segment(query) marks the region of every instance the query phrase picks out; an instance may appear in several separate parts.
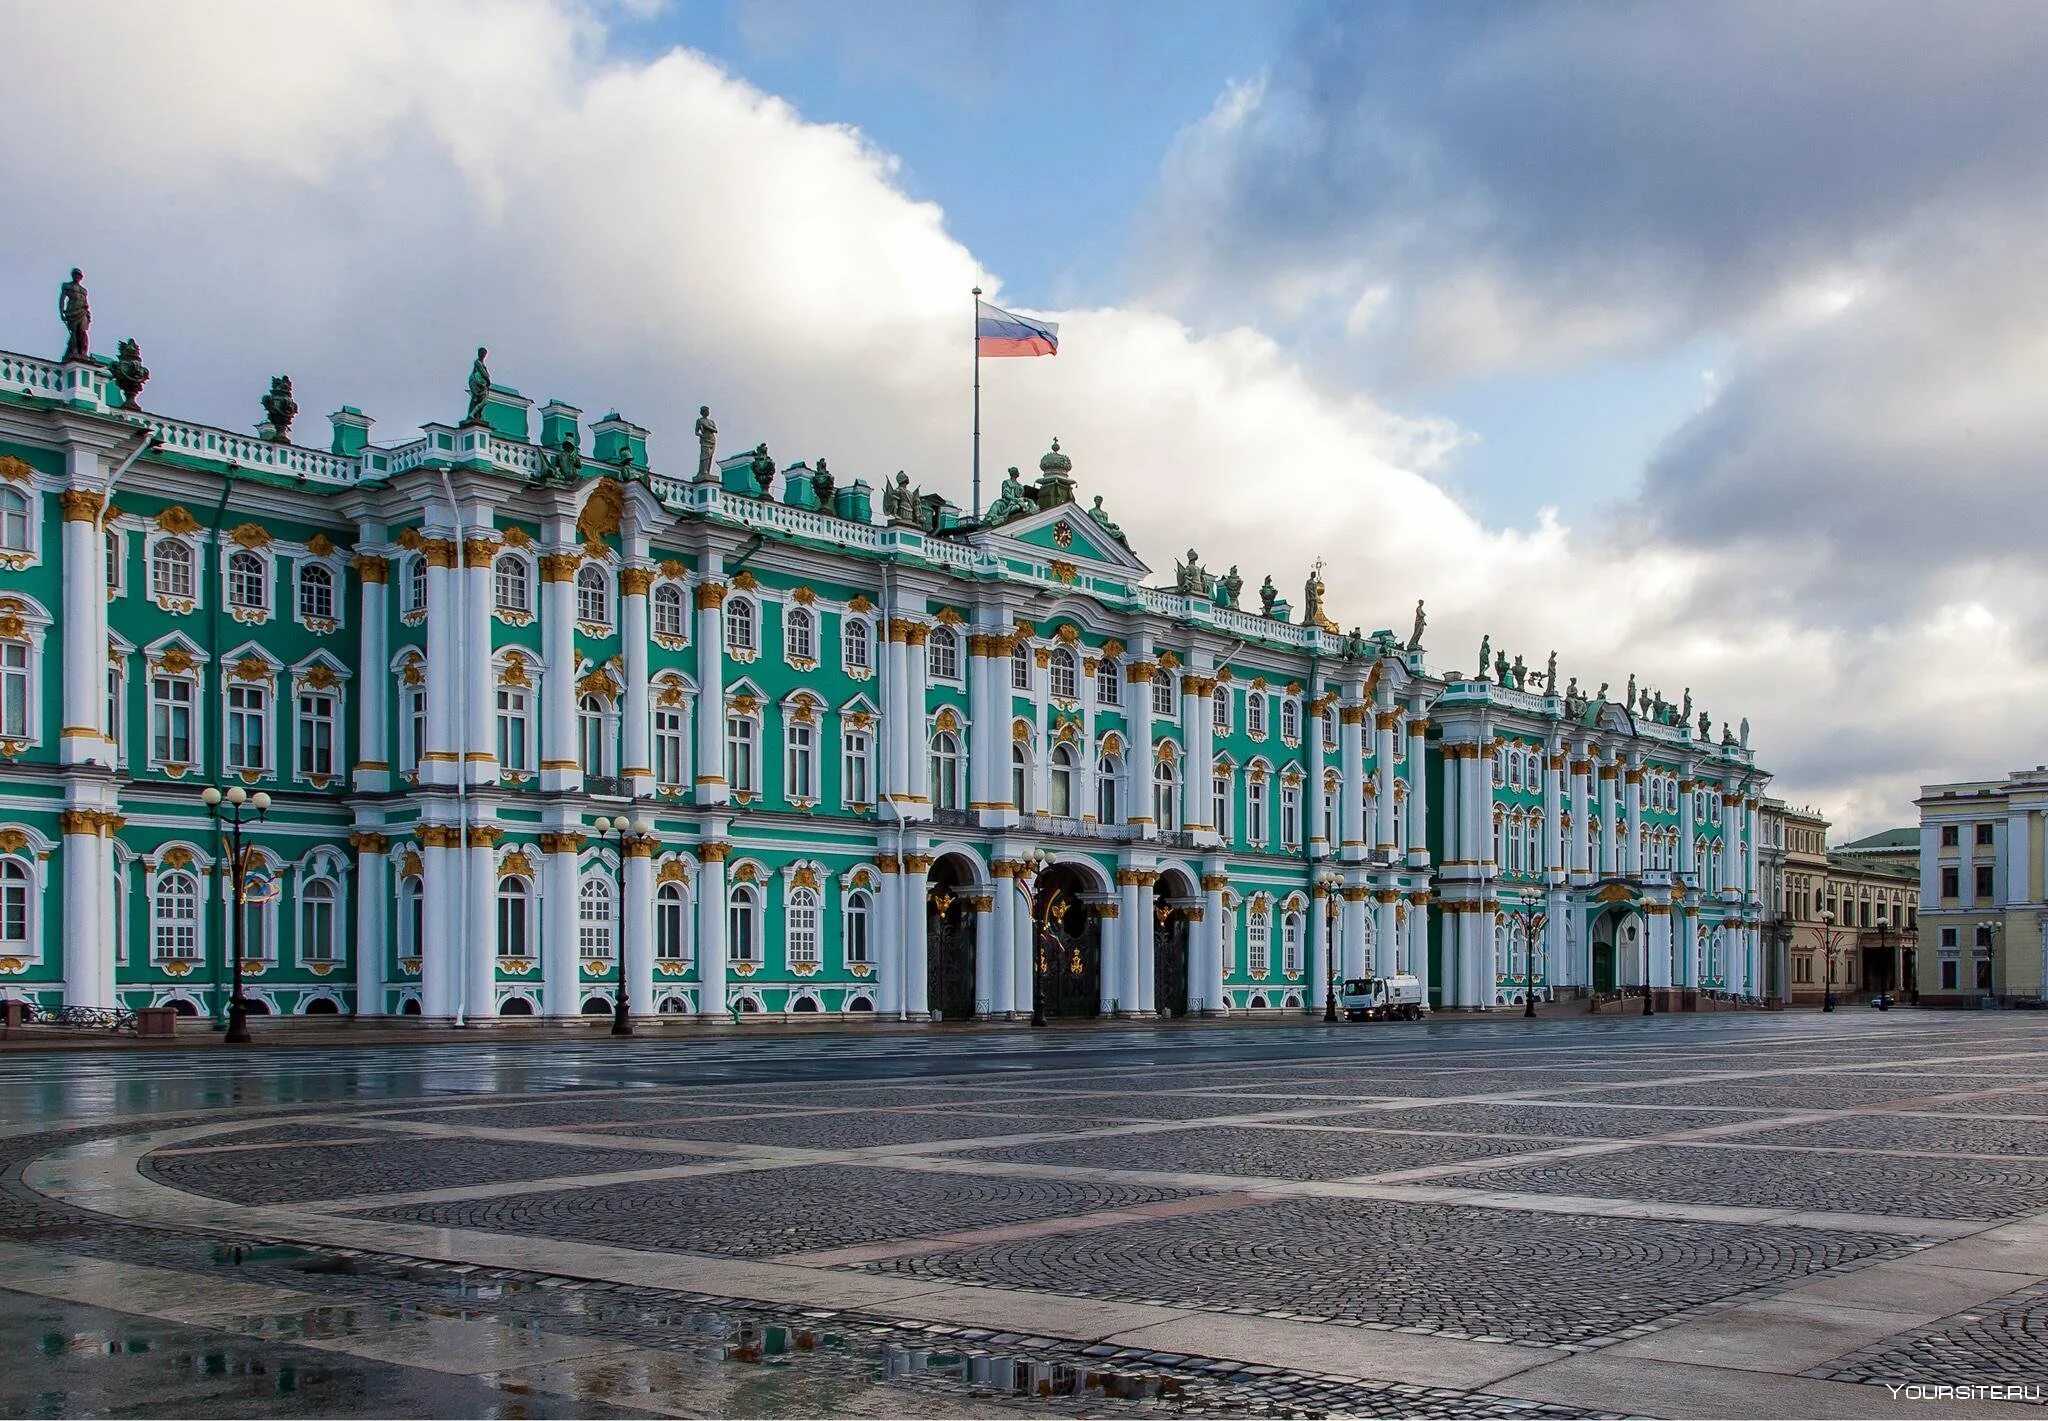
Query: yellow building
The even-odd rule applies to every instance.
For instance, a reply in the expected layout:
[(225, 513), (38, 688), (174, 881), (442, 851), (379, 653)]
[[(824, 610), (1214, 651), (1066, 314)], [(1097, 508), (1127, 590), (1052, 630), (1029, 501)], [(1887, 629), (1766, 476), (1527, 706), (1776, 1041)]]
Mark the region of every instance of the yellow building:
[(1918, 969), (1921, 1000), (1933, 1005), (1979, 1005), (1988, 1002), (2040, 1002), (2048, 969), (2048, 907), (2044, 901), (2043, 846), (2048, 840), (2048, 766), (1989, 780), (1924, 786), (1920, 798), (1919, 879), (1925, 910), (1919, 935)]

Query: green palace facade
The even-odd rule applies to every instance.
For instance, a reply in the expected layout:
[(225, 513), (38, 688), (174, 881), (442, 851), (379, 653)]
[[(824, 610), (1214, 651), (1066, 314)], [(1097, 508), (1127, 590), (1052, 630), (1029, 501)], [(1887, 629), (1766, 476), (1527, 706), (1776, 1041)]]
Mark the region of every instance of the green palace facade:
[[(237, 910), (251, 1011), (493, 1019), (608, 1013), (623, 982), (634, 1014), (653, 1022), (735, 1013), (975, 1017), (1130, 1015), (1320, 1010), (1329, 977), (1413, 973), (1439, 1010), (1646, 986), (1672, 1007), (1760, 994), (1757, 812), (1766, 782), (1745, 742), (1646, 690), (1611, 699), (1484, 652), (1475, 676), (1436, 670), (1414, 634), (1340, 632), (1311, 573), (1299, 609), (1265, 586), (1255, 613), (1191, 555), (1158, 584), (1057, 444), (978, 519), (897, 479), (870, 485), (754, 448), (721, 458), (708, 410), (697, 419), (695, 459), (673, 472), (651, 463), (646, 429), (492, 384), (480, 352), (463, 418), (381, 445), (368, 415), (344, 405), (323, 448), (294, 441), (290, 382), (274, 384), (259, 432), (244, 435), (143, 410), (140, 351), (87, 355), (81, 334), (67, 360), (0, 353), (0, 994), (46, 1004), (219, 1010)], [(241, 785), (272, 800), (249, 840), (241, 905), (205, 787)]]

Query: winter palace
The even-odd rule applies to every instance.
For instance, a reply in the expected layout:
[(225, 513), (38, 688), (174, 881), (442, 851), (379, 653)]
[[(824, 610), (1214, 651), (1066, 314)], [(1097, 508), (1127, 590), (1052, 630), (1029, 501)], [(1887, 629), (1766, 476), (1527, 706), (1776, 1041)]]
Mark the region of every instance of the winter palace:
[[(450, 421), (380, 444), (368, 414), (342, 405), (319, 444), (303, 443), (289, 380), (274, 380), (253, 435), (148, 410), (139, 348), (89, 349), (82, 279), (73, 273), (64, 359), (0, 353), (0, 994), (47, 1004), (219, 1010), (237, 939), (249, 1011), (480, 1020), (609, 1014), (620, 992), (643, 1022), (738, 1013), (978, 1017), (1198, 1014), (1320, 1009), (1332, 978), (1413, 973), (1437, 1010), (1631, 990), (1676, 1010), (1761, 995), (1757, 813), (1767, 785), (1746, 740), (1647, 690), (1587, 691), (1485, 649), (1473, 674), (1427, 660), (1419, 605), (1413, 633), (1340, 631), (1313, 571), (1296, 607), (1267, 581), (1253, 612), (1192, 554), (1155, 579), (1102, 505), (1077, 502), (1075, 462), (1057, 443), (977, 518), (895, 476), (869, 483), (750, 447), (724, 452), (705, 409), (683, 468), (651, 464), (647, 429), (494, 384), (480, 350), (467, 389), (449, 379)], [(238, 869), (212, 787), (256, 803)]]

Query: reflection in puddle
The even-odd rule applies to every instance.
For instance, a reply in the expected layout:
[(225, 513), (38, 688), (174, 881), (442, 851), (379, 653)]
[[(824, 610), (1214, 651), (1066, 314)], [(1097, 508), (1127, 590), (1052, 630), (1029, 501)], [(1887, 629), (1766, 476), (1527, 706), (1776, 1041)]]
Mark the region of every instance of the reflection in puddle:
[(958, 1381), (978, 1393), (1033, 1397), (1079, 1396), (1115, 1400), (1155, 1400), (1178, 1393), (1183, 1385), (1178, 1379), (1150, 1373), (1126, 1373), (1050, 1362), (1040, 1359), (972, 1354), (946, 1350), (890, 1348), (886, 1360), (885, 1375), (891, 1378), (936, 1376)]

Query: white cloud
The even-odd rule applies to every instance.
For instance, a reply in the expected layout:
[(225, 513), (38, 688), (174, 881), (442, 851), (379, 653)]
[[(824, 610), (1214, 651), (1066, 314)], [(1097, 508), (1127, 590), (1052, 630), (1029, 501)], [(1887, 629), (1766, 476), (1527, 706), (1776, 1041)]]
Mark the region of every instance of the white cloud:
[[(11, 281), (0, 295), (0, 327), (10, 345), (55, 346), (50, 294), (74, 259), (88, 268), (101, 341), (137, 334), (155, 372), (151, 406), (246, 428), (270, 373), (293, 373), (311, 435), (320, 411), (353, 402), (381, 418), (380, 436), (455, 413), (471, 346), (486, 342), (499, 379), (651, 426), (657, 463), (683, 463), (696, 404), (712, 403), (731, 448), (766, 439), (781, 458), (828, 456), (838, 472), (878, 480), (899, 468), (965, 502), (969, 445), (967, 288), (1000, 285), (946, 229), (943, 212), (899, 189), (894, 159), (845, 126), (817, 124), (686, 50), (630, 61), (606, 50), (605, 11), (539, 0), (421, 6), (360, 0), (346, 7), (204, 6), (14, 15), (13, 127), (0, 166), (14, 216), (0, 233)], [(1848, 637), (1766, 617), (1718, 624), (1686, 610), (1730, 565), (1659, 544), (1641, 522), (1576, 529), (1548, 511), (1531, 530), (1487, 529), (1430, 479), (1465, 437), (1456, 427), (1327, 390), (1288, 350), (1249, 324), (1199, 331), (1158, 310), (1130, 305), (1064, 312), (1061, 356), (984, 366), (985, 476), (1034, 461), (1055, 433), (1074, 457), (1084, 496), (1097, 493), (1160, 569), (1192, 543), (1216, 569), (1236, 560), (1251, 588), (1268, 572), (1295, 601), (1310, 560), (1328, 556), (1333, 612), (1349, 625), (1406, 627), (1415, 596), (1430, 600), (1433, 661), (1467, 667), (1483, 630), (1539, 666), (1553, 644), (1587, 689), (1636, 671), (1674, 697), (1689, 678), (1703, 706), (1756, 719), (1766, 755), (1858, 712), (1813, 698), (1801, 668), (1842, 657)], [(1473, 290), (1447, 329), (1482, 345), (1533, 338), (1502, 291)], [(1265, 96), (1256, 84), (1224, 95), (1209, 124), (1243, 123)], [(1349, 271), (1354, 316), (1398, 296)], [(1836, 689), (1851, 698), (1877, 685), (1883, 670), (1859, 670)]]

